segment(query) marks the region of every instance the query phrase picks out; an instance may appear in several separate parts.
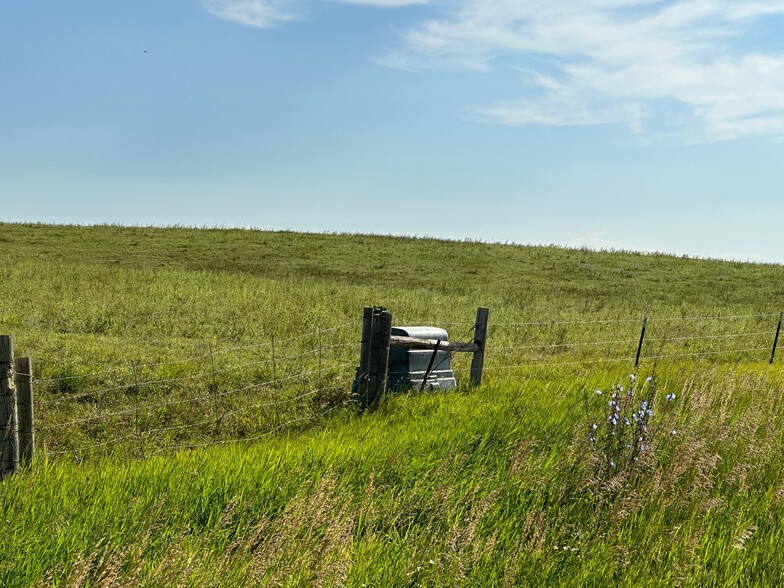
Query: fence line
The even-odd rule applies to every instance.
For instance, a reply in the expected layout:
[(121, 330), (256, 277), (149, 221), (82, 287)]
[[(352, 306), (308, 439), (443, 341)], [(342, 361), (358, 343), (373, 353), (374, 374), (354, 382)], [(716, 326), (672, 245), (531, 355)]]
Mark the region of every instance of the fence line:
[[(521, 369), (528, 367), (557, 366), (564, 365), (591, 365), (605, 363), (610, 363), (633, 362), (635, 358), (631, 355), (626, 357), (589, 359), (560, 362), (544, 362), (530, 361), (525, 363), (509, 364), (498, 366), (489, 365), (485, 368), (487, 371)], [(643, 356), (643, 359), (647, 361), (668, 358), (674, 358), (695, 357), (709, 355), (726, 355), (755, 352), (760, 351), (769, 351), (770, 347), (755, 347), (757, 348), (737, 349), (714, 351), (704, 351), (679, 354), (664, 354), (648, 356)]]
[(396, 320), (399, 324), (404, 325), (425, 324), (437, 326), (447, 326), (470, 327), (474, 326), (474, 322), (455, 322), (445, 321), (437, 319), (420, 319), (413, 321), (409, 321), (396, 318)]
[[(47, 406), (46, 405), (58, 404), (88, 398), (94, 398), (97, 396), (101, 396), (107, 393), (136, 388), (139, 389), (148, 387), (153, 385), (177, 382), (196, 379), (200, 377), (204, 377), (214, 374), (219, 374), (233, 372), (238, 372), (241, 368), (248, 367), (265, 363), (272, 363), (272, 359), (266, 359), (256, 362), (248, 362), (237, 364), (213, 371), (170, 378), (151, 380), (109, 387), (78, 394), (71, 394), (50, 400), (40, 401), (36, 404)], [(281, 358), (277, 358), (277, 361), (299, 359), (310, 356), (317, 355), (320, 350), (314, 350), (295, 355), (286, 356)], [(343, 347), (348, 347), (356, 343), (345, 343), (323, 348), (325, 349)], [(34, 380), (34, 382), (41, 382), (41, 380)]]
[[(536, 321), (526, 322), (493, 322), (491, 326), (498, 327), (542, 326), (563, 325), (592, 324), (615, 324), (640, 323), (643, 318), (641, 317), (616, 319), (570, 320)], [(678, 317), (664, 317), (648, 316), (649, 323), (662, 322), (724, 320), (734, 320), (777, 317), (779, 313), (770, 313), (768, 314), (744, 315), (712, 316)]]
[[(59, 398), (37, 402), (37, 406), (49, 406), (99, 396), (114, 391), (145, 388), (153, 385), (191, 380), (211, 375), (205, 372), (170, 378), (151, 380), (111, 387)], [(633, 343), (637, 339), (621, 339), (604, 341), (582, 341), (558, 344), (544, 344), (512, 346), (496, 348), (497, 351), (509, 351), (529, 349), (545, 349), (567, 347), (592, 347), (604, 345)], [(145, 409), (203, 400), (270, 386), (274, 384), (275, 380), (266, 381), (218, 393), (213, 393), (144, 406)], [(740, 338), (769, 335), (765, 330), (750, 333), (663, 338), (648, 338), (646, 342), (669, 342), (691, 340), (711, 340)], [(330, 345), (298, 354), (279, 357), (277, 361), (300, 359), (317, 354), (326, 350), (354, 346), (355, 341)], [(643, 356), (643, 359), (651, 359), (711, 354), (725, 354), (764, 350), (768, 348), (754, 348), (748, 349), (695, 352), (688, 354), (672, 354), (653, 356)], [(567, 362), (531, 362), (536, 365), (558, 365), (627, 361), (631, 358), (602, 358), (595, 360), (579, 360)], [(94, 416), (60, 425), (47, 427), (47, 429), (133, 413), (135, 409)], [(242, 368), (272, 362), (272, 358), (257, 362), (246, 362), (215, 370), (214, 374), (237, 372)], [(309, 370), (276, 379), (280, 382), (294, 380), (317, 374), (317, 370)], [(519, 367), (519, 363), (506, 366), (488, 366), (488, 369), (504, 369)], [(352, 362), (341, 362), (336, 367), (350, 366)], [(33, 380), (37, 382), (55, 381), (51, 380)], [(773, 316), (771, 315), (754, 315), (758, 316)], [(159, 364), (142, 364), (146, 365), (161, 365)], [(335, 368), (334, 362), (330, 367)]]
[(498, 351), (506, 351), (528, 349), (553, 348), (564, 347), (575, 347), (596, 346), (616, 344), (635, 343), (639, 340), (637, 339), (626, 339), (622, 340), (605, 341), (591, 342), (578, 342), (555, 344), (546, 344), (526, 345), (495, 348), (491, 349)]
[[(554, 325), (607, 324), (640, 323), (640, 317), (617, 319), (535, 321), (525, 322), (492, 322), (490, 327), (550, 326)], [(649, 323), (662, 322), (712, 320), (733, 320), (776, 317), (777, 313), (764, 313), (766, 314), (743, 315), (679, 317), (649, 317)], [(115, 367), (102, 371), (50, 378), (34, 379), (34, 384), (41, 384), (87, 378), (130, 370), (130, 365), (119, 365)], [(184, 358), (161, 362), (151, 362), (137, 364), (137, 368), (146, 368), (188, 364), (211, 356), (208, 352)], [(353, 321), (332, 327), (318, 330), (277, 341), (278, 345), (336, 331), (357, 326)], [(228, 347), (212, 351), (213, 356), (221, 355), (230, 352), (271, 346), (271, 340), (256, 343)], [(451, 322), (432, 320), (428, 322), (449, 326), (474, 326), (471, 322)], [(264, 363), (272, 361), (265, 359), (256, 363)], [(234, 367), (242, 367), (249, 364), (238, 364)], [(141, 385), (155, 382), (142, 382)], [(338, 345), (348, 345), (350, 343), (343, 343)], [(290, 356), (294, 358), (302, 356)], [(106, 391), (117, 389), (113, 388)]]
[(240, 368), (270, 364), (277, 362), (302, 358), (312, 356), (317, 356), (325, 350), (340, 348), (345, 348), (359, 345), (360, 341), (341, 343), (314, 349), (297, 355), (281, 356), (276, 356), (275, 360), (268, 358), (256, 361), (232, 365), (215, 371), (215, 374), (225, 373), (231, 371), (235, 371)]
[(745, 315), (709, 316), (693, 317), (653, 317), (649, 318), (650, 321), (663, 322), (685, 321), (708, 320), (739, 320), (759, 318), (766, 318), (778, 316), (778, 313), (763, 313), (765, 314)]
[[(228, 406), (222, 410), (215, 406), (215, 413), (195, 422), (181, 422), (191, 418), (186, 414), (168, 414), (159, 412), (171, 406), (189, 404), (200, 405), (196, 412), (186, 411), (193, 416), (211, 408), (205, 402), (213, 401), (233, 395), (257, 392), (294, 384), (307, 386), (309, 381), (321, 380), (325, 371), (333, 379), (348, 366), (354, 365), (352, 361), (338, 361), (346, 355), (341, 351), (355, 345), (355, 342), (322, 343), (319, 335), (319, 348), (275, 358), (278, 364), (290, 365), (298, 360), (302, 362), (295, 373), (283, 373), (256, 383), (221, 391), (213, 389), (205, 393), (161, 401), (138, 403), (138, 393), (145, 388), (161, 384), (194, 381), (204, 377), (208, 388), (216, 386), (215, 377), (217, 373), (241, 373), (240, 369), (259, 363), (254, 361), (241, 362), (217, 370), (211, 361), (212, 371), (206, 369), (174, 378), (153, 379), (66, 396), (37, 403), (45, 410), (38, 415), (45, 420), (57, 418), (57, 408), (74, 405), (64, 403), (89, 398), (103, 398), (110, 392), (133, 390), (137, 392), (135, 406), (97, 414), (36, 428), (37, 432), (53, 439), (52, 433), (77, 428), (88, 423), (96, 425), (118, 417), (123, 418), (121, 426), (130, 428), (127, 433), (72, 449), (48, 451), (49, 456), (76, 455), (105, 451), (110, 447), (117, 447), (124, 444), (133, 452), (133, 442), (139, 443), (139, 450), (144, 451), (144, 439), (155, 439), (154, 443), (161, 443), (161, 434), (173, 431), (196, 431), (195, 436), (200, 436), (199, 429), (209, 430), (237, 415), (266, 407), (286, 408), (329, 390), (336, 390), (334, 386), (320, 386), (289, 397), (278, 397), (238, 407)], [(182, 421), (164, 426), (153, 426), (147, 429), (140, 425), (140, 416), (143, 422), (174, 418)], [(278, 424), (272, 432), (291, 425), (293, 421)], [(318, 370), (310, 359), (318, 355)], [(322, 354), (329, 357), (328, 363), (322, 364)], [(128, 419), (135, 414), (135, 424)], [(322, 333), (338, 329), (324, 329)], [(345, 373), (338, 380), (345, 381)], [(67, 441), (67, 434), (59, 438)], [(303, 339), (304, 336), (285, 340)], [(214, 357), (214, 353), (202, 357)], [(165, 445), (161, 450), (169, 449)]]
[[(539, 326), (581, 324), (604, 324), (641, 323), (642, 316), (614, 319), (580, 319), (510, 322), (492, 322), (492, 326), (498, 327), (509, 326)], [(747, 315), (713, 315), (678, 317), (649, 315), (649, 322), (666, 322), (712, 320), (736, 320), (777, 317), (779, 313), (762, 313)], [(452, 326), (473, 326), (471, 322), (454, 322), (450, 320), (443, 320), (436, 318), (427, 319), (419, 319), (412, 321), (405, 321), (397, 319), (398, 324), (419, 324), (423, 323), (435, 325)]]
[(572, 320), (524, 322), (507, 322), (505, 323), (493, 322), (491, 326), (499, 327), (541, 326), (562, 325), (587, 324), (610, 324), (633, 323), (641, 323), (641, 317), (635, 317), (637, 318), (621, 319), (582, 320)]
[[(197, 360), (224, 354), (231, 352), (258, 348), (271, 345), (271, 340), (257, 343), (223, 348), (211, 352), (207, 352), (181, 359), (161, 362), (150, 362), (137, 364), (136, 368), (143, 368), (158, 367), (191, 363)], [(122, 371), (127, 371), (131, 369), (129, 365), (119, 365), (115, 367), (97, 372), (92, 372), (52, 378), (34, 379), (35, 384), (47, 383), (94, 377)], [(352, 326), (356, 326), (356, 322), (347, 322), (340, 325), (306, 333), (276, 341), (281, 344), (316, 336), (342, 330)]]
[(311, 415), (296, 418), (280, 424), (271, 430), (261, 434), (250, 437), (207, 441), (209, 442), (182, 444), (163, 448), (158, 452), (185, 449), (192, 449), (220, 445), (235, 444), (256, 441), (269, 436), (295, 423), (311, 420), (315, 421), (318, 418), (322, 418), (337, 409), (354, 404), (350, 401), (344, 401), (325, 410), (315, 416)]
[[(497, 347), (491, 348), (495, 351), (509, 351), (531, 349), (549, 349), (567, 347), (596, 347), (604, 345), (614, 345), (621, 344), (636, 343), (639, 339), (633, 339), (610, 340), (604, 341), (577, 341), (566, 343), (547, 343), (528, 345)], [(743, 338), (759, 336), (769, 336), (771, 332), (765, 331), (760, 331), (751, 333), (718, 335), (711, 335), (678, 337), (646, 338), (645, 342), (672, 342), (694, 340), (711, 340)]]
[[(244, 392), (274, 387), (278, 383), (301, 379), (317, 374), (319, 370), (308, 370), (290, 376), (282, 377), (221, 392), (212, 392), (201, 395), (162, 402), (141, 405), (137, 408), (135, 407), (109, 413), (104, 413), (63, 423), (36, 428), (36, 431), (41, 432), (82, 424), (93, 421), (105, 420), (113, 417), (134, 414), (138, 411), (197, 402), (212, 399), (221, 398)], [(271, 402), (270, 405), (283, 404), (291, 402), (297, 399), (283, 399), (276, 402)], [(341, 362), (337, 367), (342, 367), (354, 364), (351, 362)]]
[(85, 398), (93, 398), (97, 396), (101, 396), (109, 392), (122, 390), (139, 389), (148, 387), (155, 384), (171, 383), (195, 379), (209, 374), (194, 374), (173, 378), (156, 380), (152, 380), (112, 387), (75, 395), (70, 395), (47, 401), (41, 401), (36, 404), (43, 405), (61, 404), (66, 402), (79, 400)]
[[(216, 440), (198, 443), (190, 443), (164, 446), (153, 452), (155, 454), (184, 449), (192, 449), (210, 446), (255, 441), (267, 437), (284, 428), (296, 423), (323, 417), (337, 409), (352, 404), (351, 401), (343, 401), (315, 415), (308, 415), (296, 418), (280, 424), (272, 429), (261, 434), (250, 437)], [(139, 437), (136, 433), (123, 435), (106, 441), (75, 449), (58, 451), (46, 451), (47, 456), (75, 455), (89, 452), (97, 448), (106, 447), (119, 444), (127, 440), (134, 440)], [(208, 423), (217, 420), (213, 418), (204, 423)]]
[[(318, 336), (319, 333), (323, 334), (337, 331), (351, 327), (356, 327), (356, 321), (352, 321), (333, 327), (319, 330), (283, 339), (276, 340), (276, 344), (280, 344), (289, 343), (293, 341), (300, 340), (310, 337)], [(252, 344), (235, 346), (222, 349), (215, 352), (216, 355), (234, 351), (251, 349), (263, 347), (271, 347), (272, 343), (271, 340)]]
[(135, 432), (131, 434), (128, 434), (108, 440), (90, 445), (86, 447), (81, 447), (77, 449), (70, 450), (50, 451), (46, 449), (44, 450), (46, 455), (49, 456), (74, 455), (98, 448), (116, 445), (128, 439), (136, 439), (138, 438)]
[[(356, 321), (292, 337), (224, 348), (177, 360), (118, 366), (110, 370), (53, 378), (32, 380), (39, 384), (91, 378), (110, 373), (133, 372), (134, 380), (138, 379), (139, 369), (152, 369), (170, 366), (181, 366), (180, 374), (172, 377), (146, 380), (51, 398), (35, 403), (42, 410), (43, 422), (73, 413), (74, 407), (66, 403), (87, 399), (95, 400), (98, 410), (101, 400), (114, 391), (135, 391), (135, 396), (121, 394), (102, 405), (105, 411), (113, 406), (121, 409), (77, 418), (36, 427), (34, 431), (44, 433), (73, 429), (89, 423), (98, 425), (119, 417), (125, 417), (119, 423), (130, 432), (79, 448), (47, 452), (50, 456), (83, 454), (135, 440), (143, 452), (146, 438), (153, 444), (171, 440), (179, 435), (163, 435), (170, 432), (194, 431), (184, 436), (195, 441), (159, 447), (154, 453), (165, 451), (247, 442), (266, 437), (300, 422), (317, 419), (352, 402), (348, 399), (331, 405), (327, 410), (312, 412), (324, 400), (305, 403), (300, 407), (298, 403), (328, 391), (346, 391), (344, 367), (357, 365), (355, 361), (340, 361), (346, 358), (345, 350), (363, 345), (365, 341), (339, 341), (347, 335), (342, 335), (323, 345), (321, 336), (350, 328), (359, 330)], [(770, 346), (753, 348), (755, 341), (723, 344), (713, 343), (700, 346), (714, 348), (701, 351), (692, 350), (695, 346), (676, 346), (679, 342), (698, 341), (734, 341), (772, 335), (772, 331), (726, 332), (732, 327), (725, 326), (707, 329), (700, 325), (690, 328), (674, 328), (679, 336), (649, 338), (644, 341), (648, 350), (655, 342), (658, 353), (642, 356), (642, 360), (652, 362), (667, 359), (745, 354), (771, 350)], [(575, 351), (567, 361), (550, 361), (546, 358), (526, 357), (521, 353), (508, 356), (516, 360), (514, 364), (493, 365), (492, 360), (483, 368), (489, 372), (500, 372), (532, 368), (578, 365), (593, 365), (635, 362), (631, 347), (627, 355), (574, 359), (583, 353)], [(543, 339), (549, 330), (531, 330), (532, 335), (527, 342), (521, 337), (505, 337), (524, 344), (493, 348), (491, 331), (490, 359), (494, 352), (506, 352), (571, 348), (597, 348), (602, 346), (629, 345), (638, 342), (637, 338), (592, 341), (588, 340), (557, 343), (532, 343), (540, 332)], [(249, 437), (201, 441), (197, 440), (211, 430), (214, 437), (220, 431), (226, 432), (222, 424), (232, 417), (255, 410), (275, 407), (274, 420), (254, 419), (252, 425), (272, 428), (259, 434), (251, 433)], [(639, 317), (626, 319), (576, 320), (499, 323), (491, 322), (488, 327), (550, 327), (560, 325), (638, 325), (643, 321)], [(649, 328), (657, 323), (739, 320), (780, 316), (774, 314), (649, 318), (646, 323)], [(476, 323), (443, 322), (438, 324), (449, 326), (468, 326), (466, 333), (457, 339), (474, 339), (473, 349), (485, 350), (484, 325), (480, 335), (470, 336), (481, 322), (478, 314)], [(237, 379), (249, 368), (266, 365), (275, 366), (271, 374), (262, 371), (263, 381), (236, 387)], [(215, 366), (215, 358), (229, 353), (263, 348), (269, 350), (272, 356), (260, 358), (255, 352), (225, 359), (227, 365)], [(262, 401), (239, 406), (239, 402), (218, 403), (218, 399), (271, 389), (277, 392), (245, 397), (242, 402), (258, 399)], [(294, 348), (305, 349), (298, 353), (275, 354), (280, 345), (300, 341)], [(78, 443), (78, 437), (47, 435), (66, 446)], [(160, 411), (165, 408), (185, 404), (194, 404), (194, 410)], [(219, 390), (217, 375), (230, 375), (220, 380), (226, 385), (233, 384), (234, 388)], [(444, 349), (445, 353), (435, 369), (454, 355), (453, 350)], [(277, 397), (279, 387), (297, 393), (288, 397)], [(153, 388), (145, 402), (140, 402), (140, 391)], [(181, 384), (198, 381), (198, 387), (185, 385), (166, 388), (165, 384)], [(585, 355), (611, 354), (609, 350), (590, 350)], [(321, 382), (325, 370), (329, 375), (331, 385), (323, 386)], [(101, 435), (121, 432), (106, 428), (99, 429)], [(439, 349), (437, 344), (427, 372), (431, 369)], [(740, 349), (715, 349), (728, 345), (741, 345)], [(596, 327), (592, 332), (597, 334), (611, 330)], [(329, 355), (328, 363), (322, 367), (322, 358)], [(475, 384), (474, 367), (472, 362), (471, 379)], [(279, 422), (288, 415), (296, 417), (284, 422)], [(199, 419), (194, 422), (182, 422), (188, 418)], [(715, 334), (694, 334), (706, 330)], [(336, 402), (341, 397), (333, 393), (332, 397)], [(180, 396), (187, 392), (196, 393), (186, 397)], [(313, 368), (318, 356), (318, 370)], [(204, 401), (214, 401), (214, 408)], [(575, 329), (576, 334), (587, 331)], [(151, 428), (143, 429), (142, 422)], [(169, 393), (176, 397), (164, 398)], [(626, 333), (619, 327), (616, 331)]]
[(602, 358), (590, 360), (584, 360), (560, 362), (534, 362), (510, 364), (499, 366), (490, 365), (485, 367), (486, 372), (487, 371), (521, 369), (528, 367), (552, 366), (567, 365), (588, 365), (605, 363), (633, 362), (635, 357), (631, 356), (620, 358)]
[(326, 389), (320, 388), (299, 395), (295, 397), (278, 401), (268, 401), (245, 406), (232, 410), (222, 412), (219, 416), (208, 419), (199, 423), (191, 423), (182, 425), (152, 429), (147, 429), (142, 431), (142, 435), (148, 435), (154, 433), (186, 429), (197, 428), (209, 423), (218, 423), (231, 416), (244, 412), (261, 408), (290, 404), (316, 395)]
[(688, 357), (692, 357), (710, 355), (724, 355), (745, 353), (749, 353), (759, 351), (769, 351), (771, 347), (759, 347), (755, 348), (739, 349), (732, 350), (710, 351), (693, 352), (681, 354), (664, 354), (652, 356), (647, 356), (643, 359), (650, 360), (656, 360), (665, 358)]
[(725, 339), (742, 338), (758, 336), (769, 336), (771, 332), (765, 331), (737, 334), (715, 335), (691, 336), (680, 337), (646, 338), (646, 341), (663, 342), (683, 341), (692, 340), (712, 340)]

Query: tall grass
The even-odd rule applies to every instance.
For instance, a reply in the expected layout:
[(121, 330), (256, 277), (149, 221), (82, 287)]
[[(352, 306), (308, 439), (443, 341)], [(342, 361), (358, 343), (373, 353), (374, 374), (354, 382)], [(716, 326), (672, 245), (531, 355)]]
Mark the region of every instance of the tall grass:
[(6, 521), (0, 568), (5, 585), (188, 585), (192, 586), (303, 585), (656, 585), (775, 585), (783, 572), (777, 547), (782, 538), (776, 521), (783, 513), (781, 370), (763, 373), (751, 367), (700, 369), (685, 380), (663, 375), (662, 390), (677, 392), (677, 437), (661, 436), (638, 464), (615, 473), (596, 467), (595, 447), (587, 437), (582, 391), (602, 379), (608, 387), (627, 374), (591, 371), (576, 379), (524, 379), (511, 385), (437, 395), (416, 395), (388, 399), (374, 415), (335, 414), (318, 430), (254, 443), (133, 461), (98, 460), (74, 467), (65, 462), (37, 463), (33, 469), (3, 483), (2, 508)]
[[(0, 482), (0, 584), (8, 586), (302, 586), (544, 586), (778, 585), (784, 576), (777, 520), (782, 516), (782, 368), (766, 364), (782, 295), (782, 267), (637, 255), (374, 237), (250, 232), (3, 225), (3, 245), (13, 262), (0, 267), (0, 277), (11, 286), (0, 300), (0, 329), (15, 335), (17, 354), (34, 356), (41, 427), (45, 450), (31, 468)], [(373, 302), (391, 307), (397, 323), (443, 324), (455, 339), (468, 332), (476, 305), (492, 308), (485, 387), (387, 398), (376, 412), (360, 415), (343, 405), (358, 349), (360, 308)], [(645, 452), (607, 441), (592, 442), (592, 424), (609, 418), (595, 391), (628, 384), (643, 315), (653, 318), (636, 382), (656, 381)], [(320, 338), (344, 347), (305, 357), (319, 345), (319, 331), (339, 327)], [(123, 434), (130, 438), (111, 451), (85, 449)], [(229, 395), (219, 394), (272, 378), (281, 384)], [(294, 359), (270, 361), (273, 336)], [(210, 417), (271, 401), (270, 405), (234, 413), (216, 425)], [(285, 402), (318, 387), (325, 390), (304, 402)], [(282, 379), (303, 370), (314, 372), (290, 386)], [(159, 423), (188, 428), (149, 433)], [(70, 420), (83, 420), (77, 427), (55, 427)], [(459, 377), (466, 358), (455, 358)]]

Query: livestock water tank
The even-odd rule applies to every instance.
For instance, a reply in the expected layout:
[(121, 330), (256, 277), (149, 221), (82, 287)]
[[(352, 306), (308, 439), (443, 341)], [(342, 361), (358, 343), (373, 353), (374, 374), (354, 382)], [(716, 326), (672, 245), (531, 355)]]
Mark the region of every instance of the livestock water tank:
[[(391, 392), (397, 392), (413, 389), (417, 390), (422, 389), (422, 383), (427, 373), (427, 380), (424, 390), (446, 390), (456, 388), (456, 383), (451, 364), (451, 354), (447, 351), (436, 351), (433, 359), (434, 350), (418, 350), (392, 347), (389, 352), (387, 390)], [(448, 333), (443, 329), (426, 326), (416, 326), (412, 327), (391, 327), (391, 335), (430, 340), (448, 341)], [(357, 368), (356, 376), (352, 386), (352, 393), (357, 394), (359, 387), (358, 382), (359, 368)], [(432, 366), (428, 375), (428, 369), (432, 359)]]
[[(422, 388), (422, 384), (434, 354), (433, 350), (415, 350), (400, 348), (391, 348), (389, 356), (388, 390), (393, 391)], [(451, 356), (449, 352), (438, 350), (434, 359), (424, 389), (435, 390), (455, 389), (456, 383), (451, 364)], [(392, 336), (403, 336), (412, 338), (448, 341), (448, 335), (446, 330), (434, 327), (422, 326), (414, 327), (392, 327), (391, 332)]]

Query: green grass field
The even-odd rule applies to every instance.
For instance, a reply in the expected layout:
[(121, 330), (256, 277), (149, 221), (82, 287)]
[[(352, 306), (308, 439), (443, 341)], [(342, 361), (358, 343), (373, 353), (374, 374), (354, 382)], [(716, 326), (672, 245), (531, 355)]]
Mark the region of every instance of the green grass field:
[[(16, 355), (33, 357), (39, 454), (33, 466), (1, 482), (3, 544), (0, 548), (0, 585), (9, 586), (362, 586), (694, 586), (780, 585), (784, 577), (778, 521), (784, 513), (782, 361), (767, 365), (778, 316), (784, 305), (784, 267), (640, 254), (359, 235), (315, 235), (219, 229), (88, 227), (1, 224), (0, 243), (8, 261), (1, 266), (0, 331), (14, 336)], [(345, 402), (358, 357), (361, 308), (371, 304), (388, 306), (396, 324), (427, 324), (446, 327), (454, 341), (469, 336), (476, 306), (491, 308), (485, 382), (481, 388), (390, 397), (373, 413), (359, 415)], [(651, 319), (639, 371), (632, 367), (643, 316)], [(468, 357), (454, 357), (456, 375), (464, 384)]]

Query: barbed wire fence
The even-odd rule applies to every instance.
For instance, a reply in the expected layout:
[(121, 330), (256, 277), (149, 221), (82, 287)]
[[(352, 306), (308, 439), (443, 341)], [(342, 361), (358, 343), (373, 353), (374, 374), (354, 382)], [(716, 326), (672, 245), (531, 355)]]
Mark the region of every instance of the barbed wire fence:
[[(217, 348), (205, 343), (203, 352), (180, 359), (150, 362), (129, 360), (106, 369), (34, 378), (28, 364), (12, 373), (0, 356), (0, 383), (29, 380), (36, 390), (35, 427), (25, 432), (16, 412), (8, 409), (9, 386), (0, 388), (0, 424), (5, 432), (0, 442), (4, 472), (12, 471), (25, 458), (13, 444), (13, 434), (29, 433), (46, 459), (67, 457), (79, 461), (97, 456), (116, 455), (138, 457), (202, 447), (250, 442), (306, 427), (355, 403), (349, 391), (358, 372), (357, 361), (361, 347), (358, 320), (285, 338)], [(515, 321), (487, 321), (486, 343), (482, 340), (485, 381), (501, 382), (538, 369), (566, 369), (577, 366), (650, 364), (668, 360), (752, 361), (773, 363), (784, 313), (719, 316), (622, 318), (587, 320)], [(476, 342), (477, 323), (410, 317), (395, 324), (426, 324), (457, 332), (456, 349)], [(459, 382), (474, 381), (476, 366), (457, 359), (453, 349), (444, 349)], [(437, 371), (443, 359), (431, 368)]]
[(665, 360), (686, 359), (773, 362), (783, 314), (768, 313), (747, 315), (625, 318), (594, 320), (539, 321), (493, 324), (490, 339), (499, 346), (488, 346), (491, 362), (485, 369), (489, 372), (499, 374), (562, 366), (585, 366), (605, 364), (627, 365), (635, 369), (639, 366), (651, 366)]
[[(774, 363), (784, 313), (761, 313), (744, 315), (673, 316), (605, 319), (518, 321), (491, 320), (488, 325), (487, 354), (484, 371), (489, 382), (508, 379), (518, 373), (562, 366), (586, 367), (606, 364), (628, 365), (632, 369), (658, 363), (663, 360), (690, 359), (765, 362)], [(472, 330), (473, 323), (448, 321), (431, 318), (425, 323), (444, 328)], [(455, 371), (464, 371), (466, 366), (456, 363)]]
[(330, 328), (321, 328), (292, 337), (216, 349), (206, 343), (204, 353), (167, 361), (141, 362), (131, 359), (107, 369), (31, 379), (36, 391), (35, 435), (40, 452), (48, 458), (70, 457), (78, 461), (94, 456), (115, 455), (142, 457), (167, 451), (216, 444), (239, 443), (302, 427), (346, 406), (358, 344), (352, 332), (356, 324), (347, 322)]

